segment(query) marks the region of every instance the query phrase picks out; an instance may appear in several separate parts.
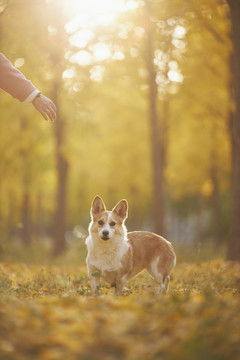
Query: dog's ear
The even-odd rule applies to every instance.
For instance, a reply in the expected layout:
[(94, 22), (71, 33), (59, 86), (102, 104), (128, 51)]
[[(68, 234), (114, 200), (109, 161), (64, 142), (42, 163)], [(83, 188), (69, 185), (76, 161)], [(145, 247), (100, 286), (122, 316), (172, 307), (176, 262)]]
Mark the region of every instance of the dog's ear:
[(127, 218), (128, 212), (128, 205), (127, 200), (123, 199), (124, 200), (119, 201), (115, 207), (114, 207), (112, 211), (117, 215), (123, 220)]
[(96, 195), (92, 203), (91, 208), (91, 212), (90, 212), (92, 216), (96, 215), (106, 210), (105, 204), (104, 203), (101, 197), (97, 195)]

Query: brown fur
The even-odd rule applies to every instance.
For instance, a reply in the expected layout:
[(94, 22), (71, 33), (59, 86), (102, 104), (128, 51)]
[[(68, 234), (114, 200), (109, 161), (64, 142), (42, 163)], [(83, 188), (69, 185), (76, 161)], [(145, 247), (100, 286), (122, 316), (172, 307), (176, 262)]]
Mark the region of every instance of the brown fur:
[(128, 240), (132, 247), (133, 251), (132, 262), (133, 260), (133, 273), (128, 275), (131, 277), (140, 271), (144, 269), (149, 270), (149, 265), (156, 257), (160, 257), (158, 269), (162, 274), (164, 279), (172, 270), (175, 258), (175, 254), (171, 243), (166, 240), (162, 237), (156, 234), (150, 232), (140, 231), (136, 231), (127, 234)]

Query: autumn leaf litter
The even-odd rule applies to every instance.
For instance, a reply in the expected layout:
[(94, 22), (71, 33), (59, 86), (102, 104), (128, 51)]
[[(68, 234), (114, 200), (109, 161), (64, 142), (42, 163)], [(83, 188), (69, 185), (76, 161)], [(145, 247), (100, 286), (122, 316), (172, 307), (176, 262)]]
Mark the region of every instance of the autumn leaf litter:
[(102, 294), (98, 299), (91, 297), (90, 288), (85, 268), (55, 266), (28, 266), (24, 264), (1, 264), (0, 270), (0, 360), (52, 359), (175, 359), (239, 359), (240, 349), (240, 300), (239, 291), (240, 265), (220, 260), (215, 260), (210, 262), (195, 264), (184, 263), (177, 266), (173, 274), (169, 294), (162, 296), (153, 296), (152, 278), (144, 272), (128, 283), (128, 287), (120, 297), (114, 297), (112, 288), (104, 283), (101, 288)]

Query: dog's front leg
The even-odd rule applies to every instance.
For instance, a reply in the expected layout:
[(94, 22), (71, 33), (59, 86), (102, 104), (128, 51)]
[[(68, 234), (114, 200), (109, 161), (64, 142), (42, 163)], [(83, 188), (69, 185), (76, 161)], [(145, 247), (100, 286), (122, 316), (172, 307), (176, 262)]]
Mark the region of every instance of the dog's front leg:
[(92, 293), (93, 297), (94, 296), (100, 295), (100, 276), (91, 276), (90, 281)]
[(96, 296), (100, 294), (100, 277), (101, 273), (95, 268), (90, 267), (88, 271), (90, 282), (92, 293), (93, 296)]
[(121, 295), (121, 293), (126, 282), (127, 276), (125, 275), (121, 275), (123, 276), (118, 276), (116, 280), (116, 282), (115, 295), (117, 296)]

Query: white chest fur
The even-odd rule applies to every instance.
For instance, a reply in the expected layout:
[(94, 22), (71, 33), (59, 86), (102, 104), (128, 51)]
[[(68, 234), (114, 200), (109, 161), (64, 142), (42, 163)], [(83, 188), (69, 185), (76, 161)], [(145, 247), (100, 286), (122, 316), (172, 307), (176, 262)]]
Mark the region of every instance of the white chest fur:
[(109, 271), (116, 271), (122, 267), (122, 263), (121, 261), (123, 257), (128, 250), (130, 244), (120, 236), (105, 242), (103, 240), (95, 239), (89, 236), (86, 241), (87, 246), (88, 250), (87, 262), (98, 269), (102, 272)]

